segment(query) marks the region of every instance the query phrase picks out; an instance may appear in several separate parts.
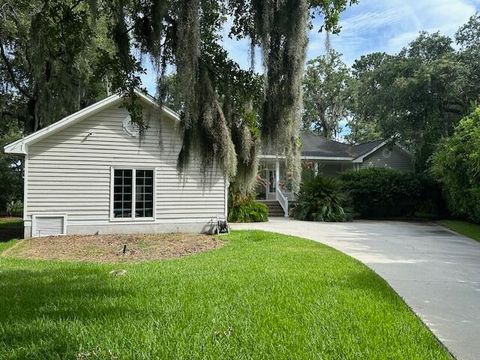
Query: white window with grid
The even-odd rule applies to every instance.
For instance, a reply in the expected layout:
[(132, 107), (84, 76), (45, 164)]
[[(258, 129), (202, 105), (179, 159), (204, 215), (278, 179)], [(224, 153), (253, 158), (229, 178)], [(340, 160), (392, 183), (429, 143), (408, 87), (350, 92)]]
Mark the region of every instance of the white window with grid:
[(155, 216), (155, 169), (136, 169), (112, 168), (111, 191), (111, 220), (153, 220)]

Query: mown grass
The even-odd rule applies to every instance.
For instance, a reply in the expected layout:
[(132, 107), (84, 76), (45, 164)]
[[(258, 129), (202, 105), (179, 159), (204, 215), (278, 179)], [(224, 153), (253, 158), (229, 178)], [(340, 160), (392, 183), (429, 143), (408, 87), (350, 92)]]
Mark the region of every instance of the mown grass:
[[(0, 257), (0, 359), (28, 358), (33, 359), (114, 359), (388, 359), (446, 359), (451, 358), (427, 329), (382, 279), (360, 263), (330, 248), (302, 239), (270, 233), (242, 231), (223, 237), (228, 243), (221, 249), (180, 259), (136, 264), (104, 264), (19, 260)], [(115, 269), (127, 269), (126, 276), (113, 276), (108, 273)]]
[(480, 241), (480, 225), (471, 223), (465, 221), (457, 220), (441, 220), (440, 223), (445, 226), (458, 233), (471, 238), (477, 241)]

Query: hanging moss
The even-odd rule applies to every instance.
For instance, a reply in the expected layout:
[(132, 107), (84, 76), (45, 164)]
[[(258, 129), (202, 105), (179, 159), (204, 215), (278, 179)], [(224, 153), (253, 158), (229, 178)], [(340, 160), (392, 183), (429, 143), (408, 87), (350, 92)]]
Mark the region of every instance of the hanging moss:
[[(192, 98), (196, 100), (191, 106), (196, 110), (198, 115), (187, 120), (185, 112), (182, 116), (184, 131), (182, 148), (179, 155), (178, 166), (180, 171), (188, 167), (191, 159), (197, 155), (200, 155), (201, 166), (205, 173), (212, 169), (217, 165), (224, 172), (228, 179), (232, 178), (236, 175), (237, 161), (235, 149), (228, 124), (211, 81), (211, 75), (205, 65), (199, 66), (199, 80), (196, 84), (192, 92)], [(201, 98), (196, 96), (201, 94)]]
[(309, 4), (307, 0), (270, 0), (258, 2), (256, 9), (259, 36), (263, 54), (265, 70), (265, 98), (262, 117), (262, 133), (264, 141), (274, 147), (279, 155), (285, 155), (287, 175), (292, 184), (294, 191), (298, 190), (301, 177), (299, 132), (302, 107), (302, 82), (307, 41), (308, 15)]
[[(246, 193), (253, 188), (256, 172), (261, 130), (263, 140), (275, 148), (278, 154), (286, 156), (287, 174), (294, 190), (298, 189), (301, 174), (299, 133), (302, 109), (302, 84), (310, 9), (320, 10), (325, 19), (325, 28), (336, 33), (339, 13), (345, 8), (348, 0), (235, 0), (218, 1), (210, 0), (115, 0), (117, 7), (114, 17), (123, 17), (123, 23), (118, 18), (115, 22), (120, 31), (115, 39), (120, 50), (125, 49), (123, 32), (128, 22), (133, 24), (133, 38), (141, 51), (151, 55), (158, 70), (160, 97), (164, 99), (161, 79), (164, 75), (167, 64), (175, 64), (180, 99), (183, 130), (183, 143), (177, 164), (180, 173), (186, 168), (193, 157), (198, 156), (205, 172), (212, 168), (221, 169), (240, 193)], [(231, 34), (240, 38), (251, 38), (251, 72), (242, 72), (237, 64), (228, 58), (228, 53), (221, 46), (221, 30), (229, 15), (234, 19)], [(260, 106), (256, 101), (252, 85), (256, 44), (262, 48), (264, 68), (263, 99)], [(128, 76), (132, 71), (132, 64), (128, 62), (126, 79), (133, 83)], [(137, 64), (133, 66), (140, 72), (142, 68)], [(131, 6), (125, 14), (126, 5)]]
[(257, 115), (253, 109), (252, 103), (245, 105), (246, 110), (242, 116), (231, 116), (233, 122), (231, 126), (232, 138), (237, 155), (237, 172), (230, 185), (232, 192), (244, 197), (253, 192), (256, 184), (256, 177), (258, 169), (258, 154), (260, 147), (260, 133), (258, 127), (258, 122)]
[[(199, 88), (199, 68), (200, 46), (200, 0), (181, 0), (178, 5), (179, 6), (178, 19), (176, 23), (176, 35), (175, 62), (177, 69), (179, 88), (181, 89), (185, 105), (183, 111), (183, 122), (184, 126), (187, 131), (195, 126), (198, 119), (199, 112), (197, 107), (198, 99), (195, 90)], [(206, 102), (212, 102), (212, 99), (206, 98)], [(205, 79), (206, 75), (204, 72), (203, 76)]]

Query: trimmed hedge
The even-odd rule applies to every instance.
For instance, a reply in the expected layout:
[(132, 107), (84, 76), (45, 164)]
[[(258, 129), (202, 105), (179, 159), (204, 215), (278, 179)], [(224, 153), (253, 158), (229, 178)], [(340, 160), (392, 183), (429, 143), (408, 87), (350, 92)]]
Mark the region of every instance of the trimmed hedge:
[(439, 216), (443, 211), (443, 202), (438, 184), (428, 177), (384, 168), (367, 168), (356, 171), (346, 172), (340, 176), (343, 189), (351, 198), (354, 215), (361, 218), (385, 218), (414, 216), (419, 211), (422, 215)]

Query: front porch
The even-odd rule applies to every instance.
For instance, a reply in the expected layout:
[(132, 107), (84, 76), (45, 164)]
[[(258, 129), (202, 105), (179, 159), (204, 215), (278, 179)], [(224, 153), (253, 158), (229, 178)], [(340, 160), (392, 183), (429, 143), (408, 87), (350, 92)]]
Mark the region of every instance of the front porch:
[[(285, 159), (281, 157), (267, 156), (260, 157), (258, 175), (261, 179), (257, 185), (256, 191), (257, 195), (257, 200), (266, 204), (269, 208), (270, 217), (276, 217), (281, 216), (288, 217), (290, 209), (296, 200), (295, 194), (291, 190), (289, 184), (288, 175), (285, 168)], [(302, 181), (311, 179), (320, 174), (324, 176), (335, 177), (342, 172), (353, 168), (351, 161), (339, 160), (331, 160), (308, 158), (302, 159)]]
[(283, 216), (288, 218), (289, 212), (289, 207), (295, 199), (295, 194), (287, 189), (285, 165), (283, 160), (276, 158), (278, 159), (260, 159), (258, 174), (261, 180), (258, 184), (256, 190), (257, 196), (257, 200), (267, 205), (269, 209), (269, 216), (274, 217)]

